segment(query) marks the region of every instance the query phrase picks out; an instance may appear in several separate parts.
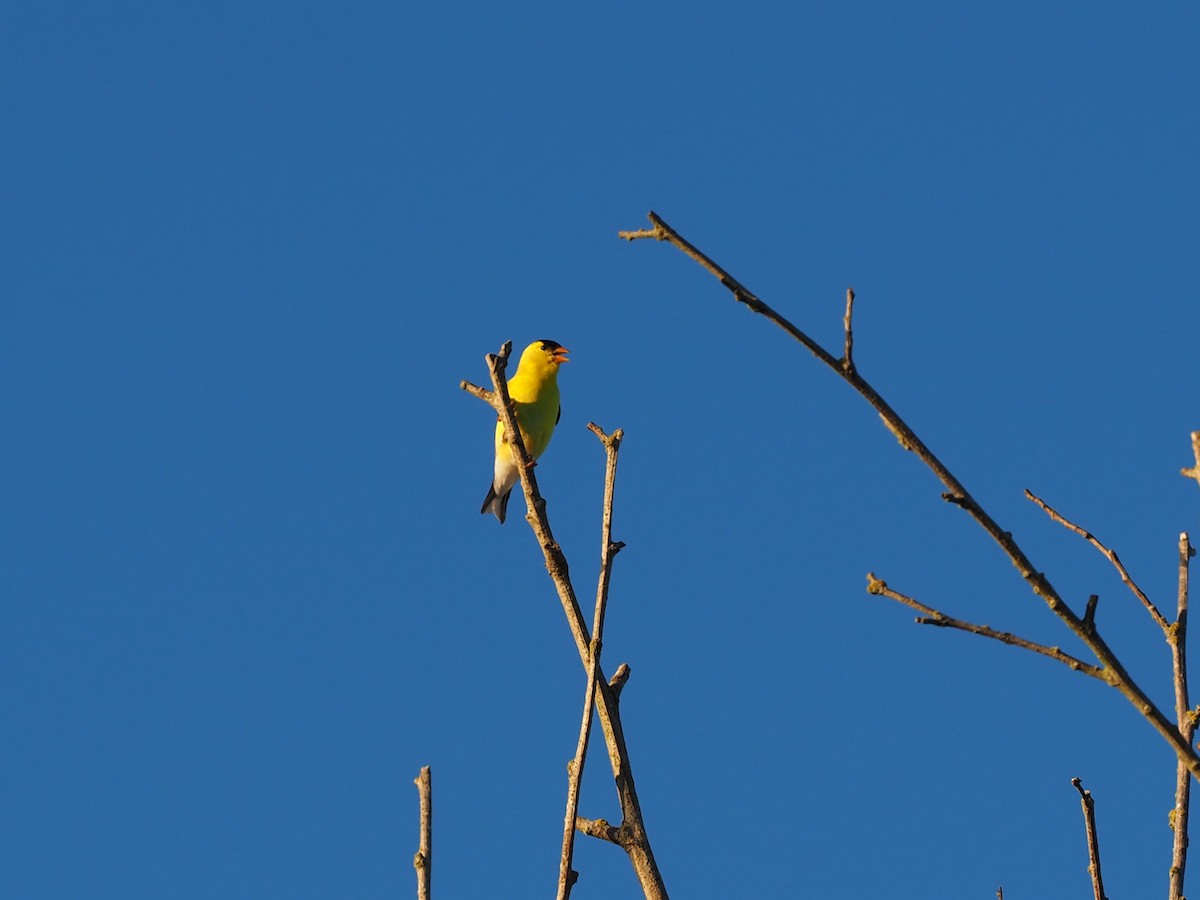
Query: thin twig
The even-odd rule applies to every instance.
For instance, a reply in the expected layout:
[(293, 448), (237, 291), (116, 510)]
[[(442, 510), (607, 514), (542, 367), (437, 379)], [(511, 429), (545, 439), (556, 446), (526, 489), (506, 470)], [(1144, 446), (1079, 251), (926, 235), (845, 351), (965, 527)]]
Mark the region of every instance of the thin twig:
[(600, 643), (594, 639), (591, 644), (593, 656), (597, 661), (588, 667), (585, 691), (584, 708), (574, 757), (568, 764), (568, 789), (556, 900), (567, 900), (579, 875), (572, 867), (579, 793), (590, 735)]
[[(1134, 680), (1097, 631), (1074, 613), (1042, 572), (1037, 570), (1010, 533), (998, 524), (871, 385), (854, 369), (847, 369), (827, 350), (752, 293), (714, 261), (687, 241), (653, 211), (647, 214), (654, 228), (636, 232), (620, 232), (620, 236), (629, 240), (648, 238), (669, 242), (712, 274), (731, 292), (736, 300), (772, 322), (792, 337), (842, 378), (873, 407), (904, 448), (917, 455), (947, 489), (943, 497), (968, 513), (1001, 548), (1033, 592), (1093, 653), (1103, 668), (1105, 680), (1123, 695), (1171, 746), (1178, 758), (1184, 761), (1193, 776), (1200, 779), (1200, 755), (1181, 737), (1177, 728)], [(1196, 470), (1200, 471), (1199, 454)]]
[(1091, 877), (1094, 896), (1094, 900), (1107, 900), (1104, 892), (1101, 871), (1098, 838), (1096, 828), (1094, 808), (1094, 801), (1090, 792), (1082, 788), (1081, 779), (1077, 777), (1072, 779), (1072, 783), (1080, 793), (1085, 822), (1086, 837), (1088, 846), (1089, 862), (1088, 870)]
[(413, 864), (417, 875), (417, 900), (430, 900), (432, 860), (432, 801), (431, 770), (429, 766), (424, 766), (414, 781), (419, 793), (420, 815), (420, 834), (418, 851), (414, 856)]
[(603, 628), (613, 561), (617, 553), (625, 546), (623, 542), (612, 542), (613, 499), (619, 447), (624, 437), (623, 430), (618, 428), (610, 436), (594, 423), (588, 423), (588, 428), (601, 440), (606, 452), (606, 468), (602, 522), (600, 571), (594, 613), (592, 636), (599, 641), (603, 634)]
[[(1187, 679), (1186, 650), (1189, 583), (1189, 562), (1195, 551), (1190, 544), (1188, 533), (1180, 533), (1179, 545), (1177, 611), (1176, 622), (1167, 630), (1167, 638), (1172, 651), (1172, 663), (1178, 727), (1183, 740), (1193, 744), (1197, 723), (1196, 713), (1190, 707)], [(1169, 875), (1169, 900), (1183, 900), (1183, 888), (1187, 860), (1191, 780), (1190, 774), (1180, 761), (1177, 765), (1175, 805), (1171, 815), (1173, 838), (1172, 862)]]
[(868, 592), (895, 600), (924, 614), (915, 620), (919, 624), (953, 628), (993, 639), (1043, 655), (1060, 662), (1072, 669), (1102, 680), (1106, 680), (1102, 669), (1063, 652), (1060, 648), (1043, 645), (1007, 632), (998, 631), (986, 625), (979, 625), (954, 618), (890, 588), (885, 582), (878, 579), (873, 574), (868, 574)]
[(606, 609), (613, 559), (625, 544), (613, 542), (611, 536), (612, 514), (618, 451), (624, 433), (619, 428), (610, 436), (594, 423), (589, 423), (588, 428), (599, 437), (606, 450), (606, 470), (602, 517), (601, 558), (589, 656), (583, 713), (575, 755), (568, 767), (569, 778), (559, 876), (557, 900), (567, 900), (578, 877), (572, 866), (580, 783), (584, 770), (592, 720), (592, 711), (603, 637), (604, 614)]
[(1025, 496), (1045, 512), (1050, 518), (1086, 540), (1108, 559), (1117, 571), (1122, 581), (1143, 605), (1154, 620), (1164, 631), (1169, 628), (1169, 623), (1153, 603), (1132, 579), (1116, 552), (1109, 548), (1091, 533), (1063, 516), (1041, 499), (1028, 490), (1024, 490)]
[[(569, 576), (569, 569), (565, 555), (554, 538), (533, 471), (533, 463), (521, 439), (507, 385), (505, 366), (511, 346), (509, 341), (498, 355), (490, 354), (485, 358), (494, 391), (482, 393), (467, 381), (460, 382), (461, 388), (486, 401), (496, 410), (518, 463), (518, 470), (528, 509), (526, 517), (542, 550), (547, 569), (554, 584), (585, 671), (591, 668), (590, 635)], [(604, 734), (623, 819), (619, 844), (629, 857), (646, 899), (667, 898), (667, 892), (646, 832), (620, 719), (616, 693), (604, 679), (603, 670), (596, 666), (596, 711)]]
[(846, 294), (846, 306), (844, 318), (844, 350), (841, 362), (844, 371), (853, 372), (854, 366), (852, 354), (853, 348), (852, 316), (855, 295), (853, 290), (848, 288)]

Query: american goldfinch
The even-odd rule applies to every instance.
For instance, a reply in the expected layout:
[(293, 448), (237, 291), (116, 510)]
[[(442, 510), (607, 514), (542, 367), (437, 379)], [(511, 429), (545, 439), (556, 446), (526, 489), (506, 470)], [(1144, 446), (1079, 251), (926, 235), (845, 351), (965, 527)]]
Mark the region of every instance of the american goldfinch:
[[(508, 389), (515, 406), (516, 417), (524, 445), (531, 458), (536, 460), (545, 451), (561, 415), (560, 398), (557, 382), (558, 367), (567, 360), (568, 350), (553, 340), (538, 340), (526, 347), (521, 356), (517, 370), (508, 383)], [(495, 433), (495, 452), (494, 477), (481, 510), (482, 515), (491, 512), (504, 524), (510, 493), (519, 480), (519, 469), (515, 455), (505, 438), (505, 429), (502, 421), (498, 421)]]

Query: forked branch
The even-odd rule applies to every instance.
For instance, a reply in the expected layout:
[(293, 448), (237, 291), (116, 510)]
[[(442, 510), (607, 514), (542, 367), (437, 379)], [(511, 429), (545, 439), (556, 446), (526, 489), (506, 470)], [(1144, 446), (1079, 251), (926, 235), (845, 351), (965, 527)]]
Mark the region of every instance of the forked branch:
[(1149, 598), (1133, 580), (1115, 552), (1106, 546), (1090, 532), (1064, 517), (1029, 490), (1025, 490), (1024, 494), (1053, 520), (1083, 538), (1107, 558), (1116, 570), (1122, 581), (1147, 610), (1155, 622), (1165, 631), (1170, 627), (1169, 623)]
[[(1116, 554), (1086, 529), (1067, 519), (1027, 489), (1024, 494), (1052, 519), (1086, 540), (1111, 562), (1123, 581), (1160, 627), (1171, 652), (1177, 726), (1181, 739), (1192, 747), (1197, 725), (1197, 713), (1190, 708), (1186, 659), (1189, 561), (1194, 552), (1186, 532), (1180, 534), (1178, 575), (1177, 616), (1175, 622), (1169, 622), (1132, 579)], [(1187, 858), (1191, 779), (1187, 766), (1180, 760), (1177, 765), (1175, 801), (1169, 820), (1173, 835), (1172, 861), (1169, 873), (1169, 900), (1183, 900), (1183, 887)], [(1094, 595), (1084, 622), (1092, 622), (1094, 614)]]
[[(670, 243), (713, 275), (733, 294), (734, 298), (754, 312), (765, 317), (802, 345), (846, 382), (872, 406), (903, 447), (913, 453), (931, 470), (946, 489), (943, 498), (966, 511), (1000, 547), (1032, 591), (1095, 656), (1103, 679), (1121, 693), (1168, 743), (1193, 777), (1200, 778), (1200, 757), (1177, 728), (1133, 679), (1100, 635), (1092, 619), (1078, 616), (1062, 598), (1044, 574), (1036, 568), (1009, 532), (1003, 529), (980, 505), (960, 482), (870, 384), (861, 376), (850, 358), (850, 303), (844, 320), (847, 339), (843, 357), (839, 359), (755, 295), (713, 260), (681, 236), (658, 215), (652, 212), (648, 215), (653, 228), (618, 233), (629, 241), (649, 238)], [(1200, 482), (1200, 436), (1194, 435), (1198, 467), (1190, 472)]]
[(525, 447), (516, 424), (515, 410), (508, 391), (505, 369), (511, 350), (511, 342), (507, 342), (498, 354), (488, 354), (485, 359), (493, 386), (491, 392), (465, 381), (460, 382), (461, 388), (486, 402), (495, 410), (517, 459), (520, 478), (528, 509), (526, 517), (541, 547), (547, 569), (553, 582), (586, 673), (594, 677), (596, 710), (605, 739), (623, 818), (619, 844), (629, 857), (647, 900), (666, 898), (667, 892), (646, 834), (620, 718), (616, 692), (605, 679), (598, 661), (592, 662), (591, 637), (570, 578), (566, 557), (554, 538), (546, 512), (546, 504), (538, 489), (531, 458)]

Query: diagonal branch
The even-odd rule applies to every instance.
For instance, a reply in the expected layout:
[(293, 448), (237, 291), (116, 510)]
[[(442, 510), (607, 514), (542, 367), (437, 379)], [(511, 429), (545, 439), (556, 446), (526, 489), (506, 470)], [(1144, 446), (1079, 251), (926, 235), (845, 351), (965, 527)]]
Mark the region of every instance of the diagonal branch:
[(736, 300), (746, 305), (750, 310), (766, 317), (798, 341), (822, 361), (837, 371), (841, 370), (840, 361), (836, 359), (815, 341), (754, 295), (730, 274), (680, 235), (655, 213), (651, 211), (648, 216), (655, 228), (636, 231), (619, 231), (618, 237), (631, 241), (637, 239), (650, 238), (671, 243), (708, 271), (733, 293)]
[(915, 620), (919, 624), (953, 628), (997, 640), (1008, 645), (1022, 648), (1058, 661), (1072, 669), (1104, 681), (1106, 680), (1103, 669), (1067, 654), (1057, 647), (1052, 647), (1033, 642), (1008, 632), (997, 631), (986, 625), (979, 625), (954, 618), (892, 589), (883, 581), (878, 579), (872, 574), (868, 574), (868, 592), (895, 600), (924, 614)]
[(1001, 548), (1033, 592), (1094, 654), (1104, 671), (1105, 680), (1123, 695), (1169, 744), (1194, 777), (1200, 779), (1200, 757), (1180, 735), (1178, 730), (1134, 680), (1092, 625), (1074, 613), (1042, 572), (1038, 571), (1008, 531), (1004, 531), (873, 387), (851, 366), (846, 366), (814, 340), (752, 293), (724, 269), (680, 235), (655, 213), (648, 215), (653, 228), (617, 233), (626, 240), (652, 238), (670, 243), (715, 276), (733, 295), (736, 300), (771, 321), (802, 345), (846, 382), (873, 407), (904, 448), (916, 454), (946, 488), (943, 498), (966, 511)]
[(1105, 545), (1091, 533), (1065, 518), (1041, 499), (1028, 490), (1024, 490), (1025, 496), (1039, 507), (1053, 520), (1085, 539), (1109, 560), (1118, 573), (1122, 581), (1145, 607), (1153, 619), (1164, 631), (1169, 628), (1169, 623), (1153, 603), (1133, 580), (1115, 552)]
[[(498, 354), (487, 354), (486, 361), (493, 386), (491, 393), (463, 380), (459, 387), (490, 404), (504, 426), (506, 436), (516, 455), (521, 483), (528, 508), (526, 517), (543, 552), (545, 563), (558, 595), (585, 671), (591, 670), (590, 636), (570, 578), (566, 557), (553, 535), (546, 512), (546, 504), (538, 489), (531, 459), (516, 426), (515, 410), (509, 395), (505, 373), (512, 342), (507, 342)], [(629, 857), (646, 898), (654, 900), (668, 896), (646, 833), (619, 714), (616, 691), (607, 683), (597, 663), (595, 677), (596, 710), (605, 738), (623, 817), (620, 845)]]
[[(1110, 561), (1125, 584), (1140, 601), (1162, 630), (1171, 651), (1177, 726), (1182, 739), (1192, 746), (1197, 725), (1196, 713), (1190, 710), (1187, 681), (1186, 650), (1189, 559), (1194, 552), (1186, 532), (1180, 535), (1177, 617), (1174, 623), (1169, 622), (1133, 580), (1115, 552), (1086, 530), (1063, 516), (1027, 489), (1024, 494), (1053, 520), (1085, 539)], [(1188, 769), (1181, 760), (1177, 765), (1175, 803), (1169, 819), (1173, 835), (1172, 863), (1169, 872), (1169, 900), (1183, 900), (1183, 887), (1187, 859), (1191, 780)]]

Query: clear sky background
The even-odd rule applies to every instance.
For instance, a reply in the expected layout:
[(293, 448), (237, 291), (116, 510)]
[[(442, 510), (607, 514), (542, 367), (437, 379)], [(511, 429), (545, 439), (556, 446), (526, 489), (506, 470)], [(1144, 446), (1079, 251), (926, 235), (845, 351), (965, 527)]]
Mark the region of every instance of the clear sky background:
[[(1113, 690), (1046, 660), (965, 634), (915, 626), (910, 611), (864, 592), (867, 571), (945, 611), (1082, 653), (990, 543), (846, 386), (669, 245), (617, 240), (652, 208), (815, 338), (838, 348), (845, 288), (855, 287), (857, 364), (1079, 610), (1097, 592), (1101, 630), (1160, 703), (1170, 708), (1169, 654), (1159, 632), (1103, 559), (1021, 497), (1027, 486), (1113, 545), (1153, 600), (1173, 611), (1178, 532), (1200, 532), (1200, 490), (1181, 476), (1197, 411), (1200, 24), (1194, 4), (668, 4), (117, 3), (13, 6), (0, 33), (4, 302), (0, 307), (3, 623), (0, 633), (0, 894), (13, 897), (411, 897), (419, 766), (434, 767), (436, 898), (549, 897), (554, 885), (568, 762), (576, 735), (584, 674), (517, 497), (505, 527), (477, 514), (491, 473), (493, 416), (457, 382), (487, 382), (482, 357), (506, 340), (556, 339), (573, 352), (561, 376), (564, 416), (537, 474), (582, 597), (595, 590), (604, 453), (585, 423), (623, 429), (614, 536), (629, 545), (616, 561), (605, 647), (606, 668), (633, 667), (621, 705), (648, 828), (672, 896), (897, 898), (1086, 897), (1086, 849), (1074, 775), (1095, 793), (1109, 895), (1166, 896), (1174, 763), (1163, 742)], [(638, 895), (623, 853), (581, 837), (575, 900)], [(581, 814), (618, 815), (601, 748), (588, 769)]]

